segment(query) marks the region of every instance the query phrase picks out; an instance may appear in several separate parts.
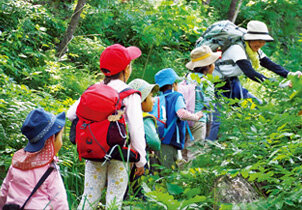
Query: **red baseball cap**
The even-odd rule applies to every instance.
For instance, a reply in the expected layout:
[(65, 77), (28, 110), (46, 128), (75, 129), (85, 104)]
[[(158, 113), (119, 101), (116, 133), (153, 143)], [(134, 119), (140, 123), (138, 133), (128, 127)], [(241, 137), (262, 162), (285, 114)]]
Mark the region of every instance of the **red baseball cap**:
[(109, 76), (114, 75), (126, 69), (127, 65), (129, 65), (131, 61), (137, 58), (141, 55), (141, 51), (138, 47), (132, 46), (131, 46), (127, 48), (119, 44), (115, 44), (106, 48), (102, 53), (100, 57), (100, 68), (102, 71), (102, 68), (106, 69), (110, 72), (102, 72), (107, 76)]

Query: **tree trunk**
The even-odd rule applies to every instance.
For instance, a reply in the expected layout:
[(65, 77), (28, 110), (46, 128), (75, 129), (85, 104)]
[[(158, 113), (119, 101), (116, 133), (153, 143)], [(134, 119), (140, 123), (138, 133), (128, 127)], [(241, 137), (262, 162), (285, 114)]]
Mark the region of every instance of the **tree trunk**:
[(240, 11), (240, 10), (243, 0), (240, 0), (238, 5), (234, 16), (232, 22), (235, 23), (237, 17)]
[[(228, 20), (233, 21), (231, 22), (235, 23), (238, 13), (239, 13), (242, 2), (242, 0), (238, 1), (240, 0), (232, 0), (230, 6), (230, 8), (228, 14)], [(237, 5), (238, 2), (238, 7)]]
[(204, 5), (209, 5), (211, 0), (203, 0), (202, 3)]
[(232, 0), (230, 6), (228, 13), (228, 20), (232, 21), (236, 11), (236, 7), (239, 0)]
[(68, 44), (71, 40), (78, 24), (80, 17), (80, 15), (82, 12), (87, 0), (78, 0), (77, 6), (76, 7), (72, 16), (69, 24), (67, 30), (63, 39), (58, 46), (56, 56), (60, 58), (60, 57), (64, 55), (67, 49), (67, 46)]

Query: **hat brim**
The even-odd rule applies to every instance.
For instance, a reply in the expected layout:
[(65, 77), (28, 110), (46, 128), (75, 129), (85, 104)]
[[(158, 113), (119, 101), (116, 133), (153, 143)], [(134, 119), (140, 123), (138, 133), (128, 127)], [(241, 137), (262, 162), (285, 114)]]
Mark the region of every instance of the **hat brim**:
[(42, 139), (41, 139), (36, 143), (32, 143), (28, 142), (28, 143), (24, 149), (25, 151), (30, 152), (37, 152), (41, 150), (44, 146), (47, 139), (51, 137), (53, 135), (57, 133), (62, 130), (65, 125), (65, 112), (59, 113), (56, 117), (55, 121), (53, 125), (47, 133), (46, 133)]
[(156, 73), (154, 78), (156, 83), (157, 84), (158, 84), (160, 88), (161, 88), (166, 85), (173, 85), (171, 84), (176, 83), (181, 80), (180, 78), (175, 71), (171, 68), (165, 68)]
[(221, 55), (221, 52), (214, 52), (211, 54), (212, 55), (208, 57), (199, 61), (193, 62), (192, 61), (192, 60), (186, 64), (186, 68), (187, 68), (192, 71), (195, 69), (193, 68), (207, 66), (211, 64), (215, 63), (216, 59), (217, 61)]
[(138, 47), (132, 46), (126, 48), (130, 57), (131, 60), (133, 60), (141, 56), (142, 52), (141, 51)]
[(142, 102), (145, 101), (145, 100), (150, 93), (155, 93), (159, 91), (159, 86), (156, 84), (151, 84), (147, 86), (146, 89), (145, 91), (144, 89), (144, 95), (142, 94), (141, 102), (142, 100)]
[(267, 34), (252, 34), (246, 33), (243, 38), (246, 41), (251, 41), (260, 40), (270, 42), (275, 40), (269, 35)]

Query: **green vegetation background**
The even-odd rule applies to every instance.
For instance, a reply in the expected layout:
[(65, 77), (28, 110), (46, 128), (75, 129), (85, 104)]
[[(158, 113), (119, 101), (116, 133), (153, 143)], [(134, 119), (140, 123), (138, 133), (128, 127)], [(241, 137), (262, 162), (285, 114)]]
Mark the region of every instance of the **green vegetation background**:
[[(66, 55), (59, 59), (55, 55), (56, 47), (62, 38), (77, 2), (50, 0), (1, 0), (0, 8), (0, 79), (0, 181), (4, 178), (10, 164), (13, 153), (24, 146), (27, 141), (20, 131), (22, 123), (29, 111), (39, 106), (55, 113), (66, 111), (88, 86), (103, 78), (99, 70), (99, 55), (106, 46), (115, 43), (120, 43), (126, 46), (135, 45), (142, 49), (143, 55), (133, 64), (134, 71), (130, 79), (141, 78), (153, 83), (154, 73), (163, 68), (172, 67), (181, 75), (186, 74), (185, 64), (189, 59), (189, 53), (194, 47), (195, 41), (210, 24), (218, 20), (226, 19), (231, 0), (212, 0), (209, 5), (203, 5), (201, 0), (183, 0), (176, 3), (169, 1), (151, 1), (131, 0), (124, 4), (116, 0), (108, 1), (88, 0), (81, 17), (81, 21), (69, 45)], [(302, 109), (302, 80), (292, 79), (294, 87), (282, 89), (278, 88), (279, 77), (262, 70), (263, 74), (277, 78), (278, 82), (268, 82), (262, 87), (244, 78), (244, 86), (264, 100), (264, 104), (258, 107), (250, 101), (243, 101), (240, 107), (228, 106), (239, 101), (221, 101), (222, 123), (219, 141), (210, 146), (191, 165), (182, 169), (166, 170), (161, 175), (155, 174), (144, 178), (144, 189), (150, 199), (146, 204), (131, 197), (125, 204), (140, 209), (144, 208), (153, 209), (215, 208), (228, 209), (234, 208), (255, 209), (300, 209), (302, 205), (301, 168), (302, 154), (302, 122), (297, 113)], [(264, 48), (265, 53), (273, 60), (291, 71), (301, 70), (301, 31), (302, 3), (298, 0), (244, 0), (236, 24), (245, 27), (248, 21), (254, 19), (263, 21), (268, 25), (275, 42), (267, 44)], [(79, 162), (75, 148), (68, 140), (70, 122), (67, 121), (64, 138), (64, 146), (59, 154), (62, 174), (68, 193), (70, 207), (74, 209), (79, 202), (83, 190), (84, 174), (84, 162)], [(214, 183), (217, 178), (226, 174), (234, 177), (239, 175), (247, 179), (261, 194), (261, 200), (250, 204), (220, 204), (215, 197)]]

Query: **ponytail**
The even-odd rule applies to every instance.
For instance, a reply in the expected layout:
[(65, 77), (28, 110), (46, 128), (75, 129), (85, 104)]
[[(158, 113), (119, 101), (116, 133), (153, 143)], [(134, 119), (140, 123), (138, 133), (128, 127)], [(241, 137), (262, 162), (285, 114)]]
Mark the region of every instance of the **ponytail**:
[[(104, 84), (108, 84), (111, 80), (116, 79), (118, 79), (120, 76), (121, 72), (118, 73), (114, 75), (109, 76), (105, 76), (104, 81), (103, 79)], [(111, 72), (107, 69), (103, 68), (102, 69), (101, 68), (102, 72), (107, 73)]]

